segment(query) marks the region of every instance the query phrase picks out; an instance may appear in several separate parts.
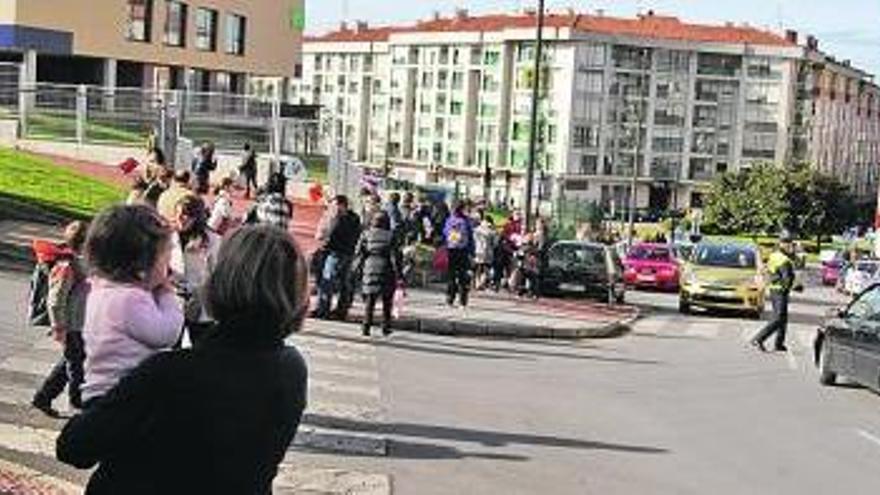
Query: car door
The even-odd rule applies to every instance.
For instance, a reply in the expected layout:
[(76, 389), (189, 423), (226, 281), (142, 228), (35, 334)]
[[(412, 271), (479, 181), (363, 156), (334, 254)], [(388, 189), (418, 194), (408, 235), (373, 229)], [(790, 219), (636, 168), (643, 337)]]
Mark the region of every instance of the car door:
[(841, 320), (833, 321), (828, 327), (834, 366), (844, 374), (860, 382), (867, 371), (860, 369), (867, 364), (860, 349), (860, 341), (869, 340), (869, 335), (880, 329), (880, 285), (863, 292), (849, 307)]
[(854, 377), (862, 384), (875, 389), (880, 388), (880, 288), (874, 287), (863, 294), (860, 299), (866, 307), (867, 314), (853, 329), (853, 351)]

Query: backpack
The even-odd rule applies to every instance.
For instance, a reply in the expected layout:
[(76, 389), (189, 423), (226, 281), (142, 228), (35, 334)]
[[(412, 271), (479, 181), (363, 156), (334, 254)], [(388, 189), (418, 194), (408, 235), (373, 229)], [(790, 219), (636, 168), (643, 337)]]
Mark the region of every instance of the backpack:
[(469, 234), (466, 222), (466, 220), (456, 218), (451, 220), (450, 220), (447, 231), (447, 248), (456, 250), (459, 249), (466, 249), (469, 245)]
[(34, 240), (33, 245), (34, 253), (37, 261), (32, 272), (29, 287), (27, 318), (31, 326), (45, 327), (50, 325), (50, 321), (47, 301), (50, 282), (50, 275), (56, 263), (65, 256), (70, 256), (69, 252), (63, 247), (48, 241), (40, 240)]
[(30, 325), (38, 327), (46, 327), (50, 325), (50, 321), (47, 301), (49, 285), (49, 276), (52, 267), (45, 263), (37, 263), (31, 275), (30, 281), (28, 301), (28, 311), (27, 318)]

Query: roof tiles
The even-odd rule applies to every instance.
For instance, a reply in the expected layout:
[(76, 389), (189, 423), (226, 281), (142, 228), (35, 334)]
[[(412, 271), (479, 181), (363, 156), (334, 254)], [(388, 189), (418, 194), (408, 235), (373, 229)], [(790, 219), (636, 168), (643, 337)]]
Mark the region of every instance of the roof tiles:
[[(747, 26), (694, 24), (680, 21), (677, 17), (650, 14), (632, 18), (623, 18), (578, 14), (563, 14), (553, 13), (545, 15), (545, 26), (552, 28), (568, 27), (578, 32), (685, 41), (784, 46), (795, 46), (783, 37), (771, 32)], [(411, 25), (340, 29), (323, 35), (307, 37), (307, 42), (376, 42), (387, 41), (392, 34), (399, 33), (472, 32), (496, 32), (508, 29), (527, 28), (535, 26), (537, 18), (535, 14), (489, 14), (491, 15), (460, 16), (422, 21)]]

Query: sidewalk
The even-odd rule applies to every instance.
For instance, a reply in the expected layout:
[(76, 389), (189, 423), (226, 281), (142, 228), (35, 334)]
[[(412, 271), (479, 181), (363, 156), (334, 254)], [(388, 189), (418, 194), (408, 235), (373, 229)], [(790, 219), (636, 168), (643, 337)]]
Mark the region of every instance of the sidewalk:
[[(445, 303), (445, 291), (437, 289), (409, 289), (400, 317), (391, 326), (397, 330), (448, 335), (570, 339), (587, 338), (602, 338), (618, 336), (628, 331), (630, 326), (639, 316), (639, 310), (633, 306), (619, 305), (612, 306), (581, 299), (549, 299), (529, 300), (503, 294), (487, 293), (473, 293), (467, 309), (448, 307)], [(350, 318), (358, 322), (363, 321), (363, 305), (356, 304)], [(377, 308), (375, 321), (381, 321), (381, 310)]]

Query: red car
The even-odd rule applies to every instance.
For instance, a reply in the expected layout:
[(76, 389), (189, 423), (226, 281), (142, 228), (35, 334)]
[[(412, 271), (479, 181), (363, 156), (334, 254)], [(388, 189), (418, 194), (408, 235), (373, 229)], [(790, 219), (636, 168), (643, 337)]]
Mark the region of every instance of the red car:
[(623, 261), (624, 269), (624, 280), (627, 286), (652, 288), (664, 290), (675, 291), (679, 290), (680, 268), (671, 246), (664, 244), (657, 244), (641, 243), (632, 247)]

